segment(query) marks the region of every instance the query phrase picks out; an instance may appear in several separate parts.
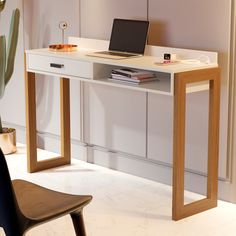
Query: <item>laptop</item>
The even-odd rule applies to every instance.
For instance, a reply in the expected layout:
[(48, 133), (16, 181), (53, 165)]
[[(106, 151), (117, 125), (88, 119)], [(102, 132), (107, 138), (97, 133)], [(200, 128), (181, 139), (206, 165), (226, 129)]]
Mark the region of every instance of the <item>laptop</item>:
[(108, 51), (100, 51), (87, 54), (88, 56), (92, 56), (113, 59), (123, 59), (133, 57), (142, 56), (144, 53), (147, 37), (149, 21), (134, 20), (122, 19), (114, 19), (113, 24), (110, 40), (109, 49)]

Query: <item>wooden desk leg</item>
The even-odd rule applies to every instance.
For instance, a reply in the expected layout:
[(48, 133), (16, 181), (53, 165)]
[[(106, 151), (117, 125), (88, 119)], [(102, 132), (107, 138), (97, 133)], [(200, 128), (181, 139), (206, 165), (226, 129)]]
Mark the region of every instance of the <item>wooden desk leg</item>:
[(60, 89), (61, 91), (60, 98), (61, 126), (61, 151), (62, 155), (65, 159), (65, 160), (68, 165), (71, 161), (71, 150), (70, 131), (70, 88), (69, 79), (61, 78), (60, 83)]
[[(196, 71), (186, 72), (176, 74), (175, 79), (174, 109), (174, 126), (173, 149), (173, 179), (172, 220), (178, 220), (217, 206), (218, 176), (218, 160), (219, 138), (219, 122), (220, 100), (220, 70), (216, 67), (211, 69), (197, 70)], [(209, 93), (209, 119), (208, 142), (208, 166), (207, 189), (207, 197), (201, 200), (185, 205), (184, 204), (184, 173), (185, 151), (185, 130), (186, 96), (186, 85), (189, 83), (199, 82), (202, 81), (209, 81), (210, 88)]]
[(26, 119), (27, 141), (27, 166), (28, 172), (34, 172), (67, 164), (69, 164), (71, 159), (70, 134), (70, 92), (69, 79), (61, 78), (60, 83), (60, 97), (61, 119), (61, 156), (45, 160), (39, 161), (37, 159), (37, 141), (36, 118), (36, 104), (35, 73), (30, 72), (26, 72), (25, 80), (26, 100)]
[(26, 102), (26, 126), (27, 146), (27, 168), (28, 172), (33, 172), (36, 170), (37, 162), (37, 141), (36, 120), (36, 105), (35, 84), (35, 74), (30, 72), (27, 72), (25, 76), (25, 82)]

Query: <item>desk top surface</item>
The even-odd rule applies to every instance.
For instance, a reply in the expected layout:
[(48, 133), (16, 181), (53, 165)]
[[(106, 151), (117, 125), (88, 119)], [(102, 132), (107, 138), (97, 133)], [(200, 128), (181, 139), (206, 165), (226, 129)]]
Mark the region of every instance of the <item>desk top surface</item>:
[(174, 64), (162, 65), (158, 65), (155, 63), (160, 62), (161, 58), (156, 56), (152, 56), (146, 55), (139, 57), (123, 59), (110, 59), (97, 57), (89, 56), (87, 54), (97, 50), (85, 48), (81, 48), (79, 47), (77, 51), (71, 52), (59, 52), (51, 51), (47, 48), (41, 49), (26, 50), (26, 54), (41, 55), (41, 56), (54, 57), (74, 60), (85, 61), (93, 63), (112, 65), (116, 66), (136, 68), (147, 70), (151, 70), (156, 71), (170, 73), (172, 74), (182, 72), (195, 70), (211, 68), (218, 67), (218, 63), (215, 63), (193, 62), (190, 60), (185, 60), (178, 62)]

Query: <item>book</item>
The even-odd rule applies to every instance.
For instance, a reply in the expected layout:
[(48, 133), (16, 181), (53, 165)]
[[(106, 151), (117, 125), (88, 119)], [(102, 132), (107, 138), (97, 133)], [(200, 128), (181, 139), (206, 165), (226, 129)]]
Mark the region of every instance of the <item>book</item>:
[(149, 71), (145, 71), (136, 69), (126, 68), (121, 68), (119, 69), (113, 69), (111, 73), (112, 75), (116, 75), (115, 74), (124, 76), (128, 77), (132, 78), (130, 77), (136, 78), (134, 77), (139, 78), (147, 78), (154, 77), (155, 75), (155, 74)]
[(147, 75), (149, 74), (144, 75), (130, 76), (121, 75), (121, 74), (112, 73), (111, 76), (112, 77), (117, 77), (126, 78), (130, 78), (138, 80), (145, 80), (145, 79), (157, 77), (153, 74), (151, 74)]
[(129, 79), (143, 81), (147, 79), (153, 78), (157, 78), (153, 75), (149, 76), (140, 76), (142, 77), (137, 76), (133, 77), (134, 76), (130, 77), (125, 76), (118, 74), (111, 74), (110, 77), (113, 78), (122, 79), (126, 80), (124, 79)]
[(108, 78), (109, 80), (118, 81), (125, 82), (129, 82), (133, 83), (138, 84), (146, 82), (154, 81), (158, 81), (158, 78), (154, 77), (149, 78), (145, 79), (141, 79), (141, 80), (131, 78), (122, 76), (113, 76)]

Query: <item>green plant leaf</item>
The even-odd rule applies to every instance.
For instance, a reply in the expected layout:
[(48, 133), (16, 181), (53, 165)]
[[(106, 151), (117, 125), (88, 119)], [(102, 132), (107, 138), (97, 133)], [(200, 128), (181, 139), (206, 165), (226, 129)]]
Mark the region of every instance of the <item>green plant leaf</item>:
[(19, 23), (20, 17), (20, 13), (19, 9), (15, 9), (12, 14), (12, 18), (11, 23), (9, 37), (8, 43), (7, 58), (6, 70), (5, 77), (5, 86), (6, 86), (10, 79), (14, 70), (14, 63), (16, 51), (17, 43), (18, 39)]
[(0, 134), (3, 133), (3, 129), (2, 125), (1, 116), (0, 117)]
[(5, 87), (5, 77), (6, 61), (6, 40), (5, 36), (0, 36), (0, 99), (2, 98), (4, 93)]

